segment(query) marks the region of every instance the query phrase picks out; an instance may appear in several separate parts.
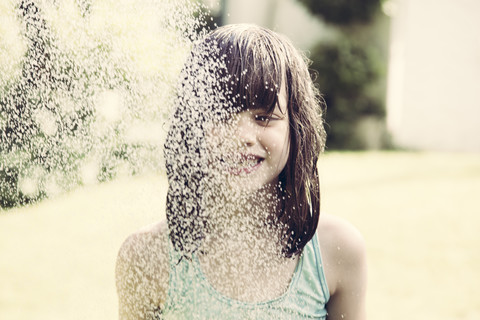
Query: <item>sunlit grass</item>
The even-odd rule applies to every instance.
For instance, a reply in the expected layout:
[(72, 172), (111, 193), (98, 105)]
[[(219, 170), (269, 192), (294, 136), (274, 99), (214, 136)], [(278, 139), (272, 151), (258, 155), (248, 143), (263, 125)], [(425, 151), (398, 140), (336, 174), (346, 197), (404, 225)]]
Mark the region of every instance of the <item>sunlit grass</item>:
[[(382, 152), (378, 153), (328, 153), (319, 161), (322, 183), (322, 211), (345, 217), (360, 229), (367, 242), (369, 266), (368, 311), (370, 320), (391, 319), (478, 319), (480, 315), (480, 302), (478, 298), (480, 259), (477, 246), (480, 242), (480, 206), (478, 199), (480, 192), (480, 155)], [(162, 175), (153, 175), (127, 179), (86, 187), (30, 207), (8, 211), (0, 215), (0, 319), (116, 319), (117, 304), (114, 283), (114, 264), (117, 251), (124, 238), (131, 232), (164, 216), (166, 181)]]
[(128, 234), (145, 225), (162, 218), (164, 210), (164, 196), (166, 188), (166, 179), (161, 176), (145, 176), (82, 188), (54, 199), (47, 200), (34, 206), (10, 211), (0, 217), (0, 319), (115, 319), (117, 306), (114, 282), (114, 265), (117, 252), (121, 243)]
[(366, 240), (369, 260), (369, 292), (368, 303), (369, 319), (480, 319), (480, 303), (478, 291), (480, 284), (480, 257), (478, 253), (480, 218), (480, 206), (478, 199), (480, 192), (480, 155), (412, 153), (361, 153), (357, 154), (333, 154), (326, 157), (322, 163), (324, 211), (343, 216), (354, 223), (362, 232)]

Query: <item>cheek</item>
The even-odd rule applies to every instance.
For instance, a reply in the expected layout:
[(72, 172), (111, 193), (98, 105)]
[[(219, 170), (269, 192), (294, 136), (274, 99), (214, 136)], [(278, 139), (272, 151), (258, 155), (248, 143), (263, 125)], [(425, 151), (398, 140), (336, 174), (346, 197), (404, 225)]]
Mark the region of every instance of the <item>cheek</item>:
[(283, 168), (287, 163), (290, 152), (290, 134), (288, 127), (280, 130), (270, 137), (266, 137), (265, 144), (270, 153), (271, 158), (276, 162), (276, 165)]
[(206, 138), (207, 148), (212, 152), (217, 153), (226, 151), (224, 150), (229, 148), (227, 147), (233, 144), (231, 137), (232, 135), (232, 129), (228, 127), (224, 126), (213, 126), (207, 131)]

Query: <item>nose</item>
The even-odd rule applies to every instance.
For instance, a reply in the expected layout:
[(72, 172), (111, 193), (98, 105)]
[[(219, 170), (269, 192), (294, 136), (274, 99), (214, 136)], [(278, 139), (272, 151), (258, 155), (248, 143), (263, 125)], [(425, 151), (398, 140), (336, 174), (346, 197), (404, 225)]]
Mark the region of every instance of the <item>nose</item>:
[(251, 115), (248, 111), (240, 112), (237, 127), (237, 133), (240, 144), (244, 146), (252, 146), (255, 144), (257, 137), (257, 131), (255, 127), (255, 123), (252, 119)]

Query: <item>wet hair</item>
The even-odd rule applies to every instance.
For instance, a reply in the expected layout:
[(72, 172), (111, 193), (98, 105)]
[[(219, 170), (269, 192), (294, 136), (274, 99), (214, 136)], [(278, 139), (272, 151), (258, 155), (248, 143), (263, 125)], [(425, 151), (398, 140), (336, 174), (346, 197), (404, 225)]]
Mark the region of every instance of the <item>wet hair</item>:
[(167, 197), (167, 216), (171, 241), (175, 248), (187, 255), (197, 249), (203, 237), (207, 219), (202, 206), (208, 182), (207, 175), (208, 166), (206, 153), (205, 130), (209, 121), (223, 121), (233, 112), (262, 108), (271, 114), (278, 102), (278, 95), (283, 84), (286, 88), (290, 138), (290, 149), (287, 164), (279, 176), (279, 189), (282, 209), (278, 214), (277, 221), (285, 226), (284, 234), (287, 240), (283, 249), (285, 256), (289, 257), (299, 254), (315, 233), (320, 213), (320, 188), (317, 167), (317, 160), (325, 145), (326, 134), (323, 125), (322, 115), (324, 104), (319, 91), (315, 88), (308, 69), (308, 59), (294, 48), (293, 44), (285, 37), (265, 28), (253, 25), (241, 24), (220, 27), (207, 34), (204, 39), (195, 45), (183, 69), (179, 86), (176, 108), (172, 118), (165, 146), (166, 167), (169, 186)]

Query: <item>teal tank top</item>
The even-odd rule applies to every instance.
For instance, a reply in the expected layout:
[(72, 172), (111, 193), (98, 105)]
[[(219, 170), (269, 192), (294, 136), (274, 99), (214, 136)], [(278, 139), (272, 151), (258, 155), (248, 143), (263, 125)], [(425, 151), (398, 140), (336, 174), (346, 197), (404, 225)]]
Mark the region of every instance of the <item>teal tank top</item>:
[(172, 247), (169, 241), (170, 274), (168, 296), (162, 314), (158, 315), (160, 319), (217, 320), (257, 319), (261, 320), (284, 319), (326, 319), (326, 305), (330, 297), (324, 272), (317, 235), (315, 234), (311, 241), (306, 245), (299, 259), (289, 286), (284, 294), (274, 299), (257, 303), (234, 300), (221, 294), (212, 287), (201, 270), (200, 264), (195, 254), (191, 260), (183, 259), (179, 262), (180, 256)]

